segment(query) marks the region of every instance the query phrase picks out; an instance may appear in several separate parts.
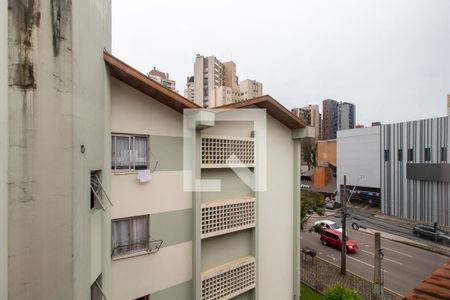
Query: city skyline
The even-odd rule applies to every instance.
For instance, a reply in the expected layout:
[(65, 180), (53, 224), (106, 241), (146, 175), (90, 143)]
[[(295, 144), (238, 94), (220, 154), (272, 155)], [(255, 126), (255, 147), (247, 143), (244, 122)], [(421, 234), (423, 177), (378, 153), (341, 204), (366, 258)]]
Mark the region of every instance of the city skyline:
[[(234, 5), (198, 1), (194, 3), (179, 1), (167, 3), (149, 3), (140, 0), (134, 5), (112, 0), (113, 53), (127, 61), (139, 70), (145, 72), (153, 66), (171, 73), (173, 79), (179, 82), (179, 91), (183, 90), (187, 76), (191, 75), (196, 52), (206, 56), (213, 55), (223, 61), (233, 60), (238, 66), (242, 78), (255, 78), (265, 85), (264, 92), (279, 100), (284, 105), (289, 108), (317, 104), (328, 98), (354, 103), (358, 108), (358, 123), (370, 124), (374, 120), (385, 123), (437, 117), (446, 115), (446, 97), (450, 90), (450, 40), (450, 29), (447, 13), (450, 9), (450, 1), (434, 1), (432, 6), (423, 1), (380, 1), (364, 3), (352, 0), (337, 3), (333, 1), (283, 1), (274, 3), (269, 1), (240, 3), (237, 11)], [(152, 21), (152, 35), (143, 34), (139, 29), (148, 26), (149, 13)], [(211, 14), (204, 14), (200, 8), (208, 6)], [(428, 103), (424, 110), (422, 103)]]

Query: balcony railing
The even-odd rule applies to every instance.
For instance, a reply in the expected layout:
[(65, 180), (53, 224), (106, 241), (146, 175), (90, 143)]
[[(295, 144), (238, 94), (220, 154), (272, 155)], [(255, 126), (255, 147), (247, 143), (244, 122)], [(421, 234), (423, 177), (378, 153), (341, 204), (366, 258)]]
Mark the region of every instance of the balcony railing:
[(217, 200), (204, 203), (201, 204), (202, 217), (201, 234), (201, 239), (206, 238), (255, 227), (255, 197), (239, 197), (241, 198), (236, 198), (224, 200)]
[(218, 136), (202, 136), (202, 155), (201, 168), (216, 168), (239, 167), (245, 166), (248, 167), (254, 167), (255, 162), (254, 157), (254, 138), (243, 138), (245, 137), (238, 138)]
[(140, 253), (141, 252), (147, 254), (152, 254), (158, 252), (163, 242), (162, 240), (145, 240), (147, 241), (142, 241), (135, 243), (130, 244), (120, 245), (113, 247), (111, 255), (112, 258), (115, 258), (123, 256), (132, 255), (136, 253)]
[(256, 281), (255, 258), (251, 256), (247, 256), (227, 263), (223, 265), (202, 272), (202, 300), (224, 300), (231, 299), (256, 287)]

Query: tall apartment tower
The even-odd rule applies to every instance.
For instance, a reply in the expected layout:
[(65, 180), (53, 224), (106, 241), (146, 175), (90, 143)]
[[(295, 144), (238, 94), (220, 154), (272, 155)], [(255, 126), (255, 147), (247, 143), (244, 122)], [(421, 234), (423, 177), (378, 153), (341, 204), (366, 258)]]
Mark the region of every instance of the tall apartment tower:
[(198, 54), (194, 65), (194, 102), (198, 105), (205, 108), (219, 106), (238, 101), (238, 87), (236, 73), (236, 65), (232, 61), (223, 63), (213, 56), (205, 57)]
[(338, 101), (331, 99), (327, 99), (322, 102), (323, 109), (322, 128), (322, 139), (327, 140), (332, 139), (336, 139), (336, 135), (338, 127)]
[(331, 139), (336, 139), (338, 129), (339, 130), (351, 129), (355, 128), (355, 105), (347, 102), (338, 102), (335, 100), (329, 99), (323, 100), (323, 108), (322, 131), (322, 139), (326, 140)]
[(195, 96), (194, 77), (195, 76), (188, 76), (187, 78), (187, 82), (186, 87), (184, 91), (184, 97), (192, 101), (194, 101)]
[(309, 106), (298, 108), (293, 108), (292, 111), (296, 116), (303, 120), (304, 120), (307, 125), (307, 126), (314, 127), (315, 129), (315, 135), (316, 139), (320, 139), (321, 127), (321, 115), (319, 112), (319, 106), (317, 105), (307, 105)]
[(447, 96), (447, 113), (449, 117), (450, 115), (450, 94), (448, 95)]
[(355, 105), (347, 102), (340, 102), (338, 105), (338, 130), (342, 130), (351, 129), (355, 128)]
[(154, 67), (147, 75), (149, 78), (159, 83), (165, 87), (171, 90), (176, 92), (176, 82), (173, 80), (169, 79), (169, 73), (165, 73), (161, 71), (158, 70)]
[(41, 1), (37, 6), (37, 1), (0, 1), (0, 136), (2, 140), (0, 146), (0, 298), (13, 300), (28, 299), (66, 299), (71, 300), (102, 299), (101, 290), (108, 294), (111, 262), (110, 255), (110, 231), (111, 225), (109, 210), (97, 207), (91, 188), (107, 203), (106, 196), (109, 192), (110, 158), (104, 155), (111, 150), (110, 141), (109, 114), (110, 109), (109, 74), (102, 58), (103, 49), (111, 50), (111, 0), (100, 0), (95, 2), (95, 9), (86, 1)]
[(240, 82), (239, 85), (239, 93), (240, 91), (239, 97), (240, 101), (246, 100), (262, 96), (263, 92), (263, 87), (262, 83), (258, 82), (255, 80), (246, 79), (246, 80)]

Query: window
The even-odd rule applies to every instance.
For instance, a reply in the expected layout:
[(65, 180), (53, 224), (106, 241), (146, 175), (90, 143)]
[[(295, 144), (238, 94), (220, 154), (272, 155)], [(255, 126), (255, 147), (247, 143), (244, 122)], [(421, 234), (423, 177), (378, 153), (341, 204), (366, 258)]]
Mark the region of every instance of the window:
[(410, 162), (414, 160), (414, 151), (411, 147), (410, 149), (409, 147), (407, 155), (407, 160)]
[(148, 168), (148, 136), (126, 135), (112, 134), (112, 165), (112, 170), (140, 170)]
[(145, 251), (149, 251), (149, 215), (142, 216), (138, 216), (112, 220), (112, 226), (111, 230), (112, 238), (112, 257), (115, 257), (132, 253)]
[(101, 209), (105, 210), (112, 205), (111, 201), (103, 187), (101, 180), (102, 176), (101, 170), (97, 170), (95, 171), (91, 171), (90, 182), (90, 209)]
[(384, 161), (387, 161), (385, 162), (389, 161), (389, 150), (384, 150)]
[(447, 160), (447, 147), (441, 147), (441, 160), (442, 162), (446, 162)]
[(429, 148), (425, 148), (424, 156), (425, 161), (431, 161), (431, 149)]
[(403, 153), (402, 149), (398, 149), (398, 160), (400, 163), (403, 159)]

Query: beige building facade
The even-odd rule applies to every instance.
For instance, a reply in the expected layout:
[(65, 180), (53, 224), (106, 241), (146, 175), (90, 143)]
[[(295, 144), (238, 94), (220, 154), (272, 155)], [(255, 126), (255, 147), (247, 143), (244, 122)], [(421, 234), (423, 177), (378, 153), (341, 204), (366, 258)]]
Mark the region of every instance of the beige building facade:
[[(188, 192), (183, 190), (183, 108), (199, 108), (187, 99), (169, 91), (164, 91), (136, 71), (129, 73), (130, 67), (112, 56), (105, 55), (113, 77), (111, 81), (111, 130), (112, 146), (111, 197), (115, 205), (111, 208), (112, 279), (111, 299), (199, 299), (220, 299), (226, 295), (230, 299), (291, 299), (298, 291), (298, 248), (298, 217), (299, 195), (298, 169), (300, 153), (300, 139), (305, 124), (270, 97), (262, 97), (257, 101), (241, 102), (223, 106), (228, 109), (236, 109), (265, 107), (269, 113), (264, 114), (267, 124), (267, 156), (276, 158), (267, 163), (267, 190), (255, 193), (226, 163), (220, 161), (221, 151), (228, 147), (239, 149), (237, 154), (249, 168), (258, 168), (253, 156), (254, 128), (251, 122), (210, 122), (197, 128), (200, 160), (195, 165), (198, 178), (204, 180), (221, 179), (221, 192)], [(127, 152), (130, 146), (133, 151), (145, 151), (135, 157), (145, 157), (139, 167), (131, 157), (120, 153), (120, 147)], [(140, 172), (148, 172), (148, 181), (140, 182)], [(146, 141), (143, 148), (137, 147), (138, 138)], [(277, 247), (273, 247), (273, 236), (277, 236)], [(120, 240), (122, 236), (132, 236), (131, 240)], [(231, 220), (224, 220), (219, 209)], [(272, 257), (277, 257), (277, 265), (272, 263)], [(134, 139), (134, 146), (127, 142)], [(281, 180), (279, 173), (285, 174)]]
[(154, 67), (147, 75), (149, 78), (159, 83), (165, 87), (171, 90), (176, 92), (176, 83), (175, 81), (170, 79), (169, 77), (169, 73), (165, 73), (161, 71), (158, 70)]
[(315, 136), (316, 140), (320, 139), (321, 135), (321, 115), (319, 111), (319, 106), (317, 105), (309, 105), (305, 107), (295, 108), (291, 110), (296, 116), (305, 121), (307, 125), (315, 128)]
[(263, 95), (263, 84), (254, 80), (247, 79), (240, 82), (239, 85), (240, 101), (242, 101), (258, 97)]

